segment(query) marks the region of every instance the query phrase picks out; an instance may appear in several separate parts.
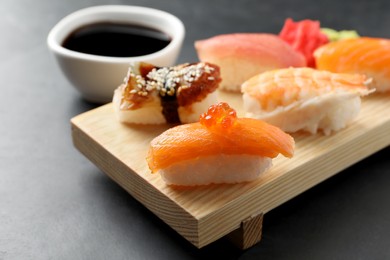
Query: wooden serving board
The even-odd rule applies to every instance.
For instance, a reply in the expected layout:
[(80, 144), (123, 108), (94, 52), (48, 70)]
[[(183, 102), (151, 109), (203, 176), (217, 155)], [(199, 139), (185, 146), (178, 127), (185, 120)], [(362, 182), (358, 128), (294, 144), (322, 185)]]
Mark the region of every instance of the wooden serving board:
[[(273, 162), (274, 166), (259, 179), (249, 183), (213, 185), (190, 188), (182, 188), (167, 186), (158, 174), (151, 174), (145, 159), (151, 140), (170, 126), (148, 126), (128, 125), (119, 123), (113, 111), (112, 104), (108, 104), (77, 116), (71, 120), (74, 145), (88, 158), (136, 199), (198, 248), (202, 247), (224, 236), (228, 235), (244, 249), (260, 241), (262, 218), (264, 214), (315, 185), (362, 159), (390, 144), (390, 95), (371, 95), (363, 100), (362, 109), (357, 120), (344, 129), (330, 136), (301, 134), (295, 134), (296, 148), (294, 158), (277, 157)], [(226, 101), (242, 115), (241, 95), (219, 92), (220, 100)]]

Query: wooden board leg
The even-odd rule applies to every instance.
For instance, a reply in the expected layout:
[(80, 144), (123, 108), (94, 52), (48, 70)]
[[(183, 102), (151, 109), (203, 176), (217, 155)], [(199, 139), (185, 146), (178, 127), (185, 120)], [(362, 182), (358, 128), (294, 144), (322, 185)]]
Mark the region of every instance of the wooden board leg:
[(261, 239), (262, 231), (263, 215), (261, 212), (260, 214), (245, 220), (241, 223), (240, 227), (227, 235), (228, 239), (239, 248), (244, 250), (249, 248), (258, 243)]

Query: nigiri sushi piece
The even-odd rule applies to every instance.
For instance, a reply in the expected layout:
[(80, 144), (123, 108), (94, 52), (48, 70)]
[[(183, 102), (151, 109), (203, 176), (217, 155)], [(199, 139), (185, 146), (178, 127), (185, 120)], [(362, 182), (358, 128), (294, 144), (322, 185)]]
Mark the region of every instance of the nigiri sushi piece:
[(180, 125), (169, 129), (152, 140), (147, 158), (148, 165), (152, 173), (160, 173), (162, 178), (167, 184), (188, 186), (203, 185), (214, 183), (234, 183), (251, 181), (257, 178), (271, 167), (273, 158), (281, 154), (287, 157), (292, 157), (294, 150), (294, 142), (293, 138), (276, 127), (259, 120), (247, 118), (237, 118), (236, 112), (226, 103), (221, 102), (210, 107), (207, 112), (201, 115), (200, 122), (189, 124)]
[(209, 62), (220, 66), (222, 81), (220, 87), (222, 89), (239, 92), (241, 84), (246, 80), (255, 75), (262, 72), (279, 68), (296, 67), (302, 67), (306, 65), (306, 61), (304, 56), (298, 52), (294, 50), (291, 46), (276, 35), (261, 33), (238, 33), (234, 34), (229, 34), (219, 35), (208, 39), (196, 41), (195, 46), (199, 59), (204, 62)]
[(321, 47), (314, 52), (317, 68), (323, 70), (340, 73), (358, 73), (365, 74), (373, 79), (371, 87), (376, 89), (377, 92), (390, 92), (390, 40), (377, 38), (361, 37), (362, 38), (347, 39), (327, 44)]
[(251, 78), (242, 85), (244, 108), (247, 117), (260, 119), (279, 127), (286, 132), (295, 132), (302, 130), (314, 134), (321, 130), (325, 135), (329, 135), (333, 131), (337, 131), (343, 128), (357, 116), (360, 110), (361, 102), (361, 96), (367, 95), (374, 90), (369, 90), (367, 86), (371, 81), (364, 74), (340, 74), (317, 70), (310, 68), (289, 68), (266, 72)]
[(113, 102), (114, 110), (120, 122), (140, 124), (188, 123), (198, 121), (200, 115), (211, 105), (217, 102), (217, 94), (215, 90), (217, 89), (221, 80), (218, 66), (208, 63), (203, 63), (183, 64), (172, 67), (164, 67), (160, 68), (146, 63), (135, 63), (131, 65), (122, 85), (121, 85), (114, 91)]

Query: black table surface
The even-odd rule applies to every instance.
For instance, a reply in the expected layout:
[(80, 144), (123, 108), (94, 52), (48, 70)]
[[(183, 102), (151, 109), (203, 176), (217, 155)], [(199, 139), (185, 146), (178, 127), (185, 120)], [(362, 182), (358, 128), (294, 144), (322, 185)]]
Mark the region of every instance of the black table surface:
[(149, 0), (120, 1), (116, 0), (88, 0), (54, 1), (2, 0), (0, 4), (0, 66), (1, 92), (0, 113), (1, 117), (0, 138), (0, 259), (205, 259), (209, 258), (228, 259), (390, 259), (390, 175), (389, 148), (385, 148), (266, 214), (264, 221), (262, 242), (246, 251), (239, 251), (226, 240), (222, 239), (201, 249), (197, 249), (139, 203), (78, 152), (72, 145), (69, 120), (74, 116), (97, 106), (84, 101), (62, 74), (46, 47), (46, 37), (52, 26), (64, 16), (78, 9), (95, 5), (112, 4), (141, 5), (165, 10), (179, 17), (185, 24), (187, 34), (178, 63), (198, 61), (193, 45), (195, 40), (207, 38), (218, 34), (238, 32), (261, 32), (278, 33), (287, 17), (297, 20), (308, 18), (320, 20), (323, 27), (339, 29), (356, 29), (362, 35), (390, 38), (390, 1), (341, 0), (317, 1), (283, 1), (273, 0), (259, 1), (251, 0), (239, 1), (173, 0), (169, 1)]

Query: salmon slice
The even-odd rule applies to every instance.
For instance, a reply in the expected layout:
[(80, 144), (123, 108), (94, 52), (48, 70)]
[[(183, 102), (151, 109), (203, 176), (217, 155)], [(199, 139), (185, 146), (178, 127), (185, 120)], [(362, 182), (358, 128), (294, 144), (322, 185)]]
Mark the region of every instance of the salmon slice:
[(201, 61), (214, 63), (221, 68), (221, 75), (222, 81), (220, 87), (223, 89), (240, 92), (240, 86), (244, 81), (257, 74), (265, 71), (279, 68), (296, 67), (301, 67), (306, 66), (306, 61), (304, 56), (300, 53), (294, 50), (291, 46), (276, 35), (263, 33), (237, 33), (233, 34), (227, 34), (215, 36), (204, 40), (195, 41), (195, 46), (198, 56)]
[[(280, 153), (287, 157), (292, 157), (294, 149), (294, 141), (292, 137), (276, 127), (259, 120), (246, 118), (237, 118), (234, 110), (229, 110), (227, 103), (220, 103), (217, 108), (215, 107), (210, 108), (206, 114), (202, 115), (201, 122), (177, 126), (167, 130), (159, 136), (152, 140), (147, 159), (150, 168), (152, 172), (157, 172), (158, 170), (166, 168), (177, 163), (198, 158), (222, 154), (229, 155), (255, 155), (265, 157), (274, 158)], [(214, 110), (210, 114), (210, 109)]]
[(365, 74), (373, 79), (372, 87), (376, 89), (377, 92), (386, 92), (390, 91), (390, 40), (378, 38), (362, 37), (363, 38), (350, 39), (334, 42), (324, 45), (315, 51), (314, 55), (316, 60), (316, 67), (321, 70), (327, 70), (332, 72), (345, 73), (358, 73)]

